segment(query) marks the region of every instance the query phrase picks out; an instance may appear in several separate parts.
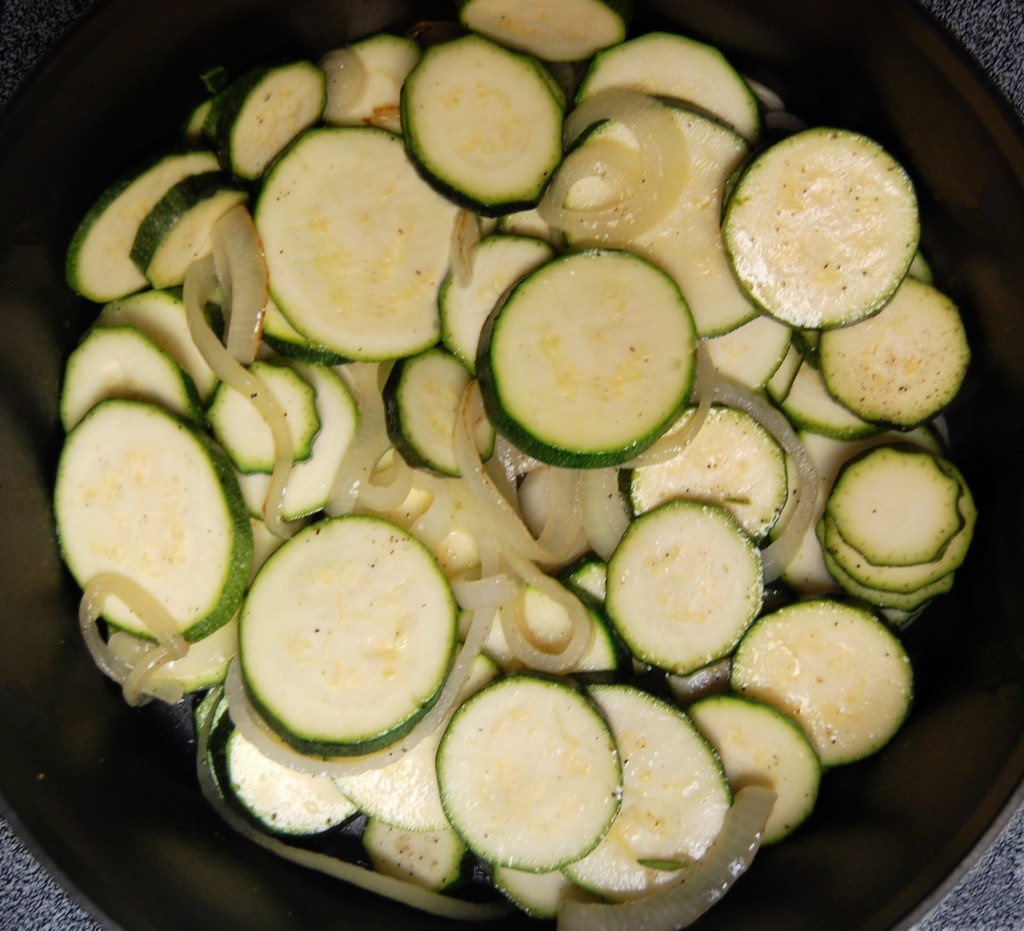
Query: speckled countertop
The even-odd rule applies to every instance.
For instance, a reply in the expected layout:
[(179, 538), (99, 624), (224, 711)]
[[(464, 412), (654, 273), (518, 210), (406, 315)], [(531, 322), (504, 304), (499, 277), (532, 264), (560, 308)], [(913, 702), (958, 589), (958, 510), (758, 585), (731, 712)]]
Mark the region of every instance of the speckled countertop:
[[(1016, 813), (990, 847), (918, 927), (915, 931), (1019, 931), (1024, 928), (1024, 807)], [(964, 43), (1023, 118), (1024, 114), (1024, 4), (1019, 0), (920, 0)], [(0, 820), (0, 931), (103, 931), (104, 927), (82, 909), (68, 893), (57, 884), (1, 817)], [(0, 0), (0, 107), (6, 101), (24, 75), (57, 35), (93, 4), (93, 0)]]

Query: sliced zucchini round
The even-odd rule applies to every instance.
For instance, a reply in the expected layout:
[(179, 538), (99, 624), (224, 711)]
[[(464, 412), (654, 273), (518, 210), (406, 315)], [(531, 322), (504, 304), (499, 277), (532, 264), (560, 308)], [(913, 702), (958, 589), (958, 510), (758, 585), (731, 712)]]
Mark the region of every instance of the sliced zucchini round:
[(327, 75), (327, 105), (324, 111), (324, 121), (332, 125), (369, 125), (400, 130), (400, 93), (404, 81), (421, 56), (420, 48), (415, 39), (380, 32), (328, 53), (320, 62)]
[(665, 32), (650, 32), (608, 48), (595, 56), (581, 82), (577, 95), (578, 102), (611, 87), (624, 87), (694, 105), (726, 122), (750, 142), (755, 142), (760, 134), (760, 114), (757, 101), (748, 84), (728, 61), (720, 50), (690, 38)]
[(297, 771), (267, 757), (238, 730), (232, 729), (226, 740), (224, 751), (225, 785), (234, 798), (248, 815), (265, 830), (275, 834), (303, 836), (317, 834), (343, 823), (357, 814), (358, 810), (339, 790), (329, 776)]
[[(163, 603), (188, 641), (198, 641), (226, 623), (239, 608), (253, 559), (253, 532), (231, 467), (225, 455), (200, 432), (158, 405), (133, 400), (111, 399), (96, 405), (68, 435), (59, 460), (54, 496), (56, 522), (63, 556), (73, 576), (84, 589), (97, 574), (111, 572), (130, 578)], [(110, 598), (102, 615), (114, 626), (152, 640), (145, 623), (117, 598)]]
[(372, 867), (382, 874), (395, 877), (422, 887), (438, 891), (446, 889), (462, 879), (467, 850), (459, 835), (446, 825), (436, 830), (424, 831), (408, 831), (370, 817), (362, 833), (362, 843)]
[(459, 203), (488, 217), (535, 205), (562, 157), (562, 106), (552, 92), (540, 62), (475, 34), (428, 47), (401, 89), (402, 124), (409, 154), (436, 186)]
[(754, 301), (777, 319), (794, 326), (818, 329), (849, 325), (879, 310), (891, 297), (905, 276), (917, 250), (920, 230), (916, 196), (907, 172), (877, 142), (852, 131), (828, 128), (813, 128), (796, 133), (764, 150), (748, 164), (732, 190), (723, 221), (723, 236), (735, 275)]
[(248, 193), (223, 173), (211, 172), (187, 177), (172, 186), (147, 214), (139, 225), (131, 249), (131, 258), (154, 288), (168, 288), (182, 285), (189, 264), (211, 251), (211, 230), (216, 221), (233, 207), (247, 201)]
[(875, 753), (894, 735), (908, 714), (913, 694), (913, 675), (909, 658), (900, 640), (869, 610), (825, 597), (795, 603), (759, 618), (742, 640), (732, 660), (731, 686), (738, 694), (773, 705), (799, 724), (825, 767), (849, 763)]
[(459, 0), (459, 19), (466, 27), (511, 48), (521, 49), (546, 61), (578, 61), (590, 58), (595, 52), (624, 40), (632, 10), (632, 0), (561, 0), (556, 4), (541, 0)]
[(622, 780), (620, 760), (608, 726), (591, 702), (576, 688), (565, 681), (520, 674), (496, 681), (462, 704), (449, 723), (438, 750), (437, 765), (442, 802), (450, 823), (477, 855), (490, 863), (536, 872), (554, 870), (594, 849), (618, 812)]
[(139, 330), (130, 326), (100, 326), (90, 330), (69, 357), (66, 365), (60, 404), (61, 419), (65, 430), (69, 430), (99, 401), (114, 397), (144, 400), (160, 405), (180, 416), (198, 423), (204, 418), (201, 402), (193, 382), (172, 357)]
[(673, 421), (688, 401), (695, 367), (695, 333), (687, 305), (672, 279), (646, 261), (623, 251), (595, 250), (568, 254), (541, 267), (518, 283), (484, 329), (477, 369), (487, 411), (497, 428), (528, 454), (553, 465), (591, 467), (621, 464), (652, 444)]
[(699, 700), (687, 708), (687, 713), (721, 758), (732, 791), (737, 792), (746, 785), (764, 785), (776, 792), (776, 800), (761, 843), (774, 844), (791, 834), (812, 812), (816, 803), (821, 776), (821, 765), (815, 751), (802, 731), (793, 721), (771, 706), (734, 695), (717, 695)]
[(622, 807), (601, 843), (588, 855), (564, 867), (567, 875), (584, 889), (615, 901), (636, 898), (678, 878), (679, 873), (701, 857), (719, 833), (732, 798), (720, 760), (684, 713), (666, 702), (630, 685), (595, 685), (587, 691), (609, 723), (623, 762)]
[(831, 396), (866, 420), (907, 428), (926, 422), (942, 411), (959, 392), (971, 357), (963, 323), (956, 305), (937, 289), (908, 277), (880, 312), (852, 326), (823, 332), (818, 350), (820, 372)]
[(728, 512), (718, 506), (676, 498), (644, 514), (631, 523), (608, 563), (606, 608), (615, 628), (637, 659), (677, 674), (691, 672), (730, 653), (761, 609), (763, 590), (760, 551)]
[(215, 99), (206, 131), (216, 149), (221, 163), (225, 170), (242, 179), (251, 180), (260, 177), (269, 164), (303, 131), (320, 119), (326, 103), (326, 77), (323, 71), (311, 62), (300, 60), (270, 67), (262, 67), (250, 70), (228, 85)]
[[(215, 392), (207, 413), (212, 432), (241, 473), (272, 473), (276, 457), (275, 444), (270, 427), (250, 399), (225, 383), (221, 383)], [(321, 426), (315, 403), (316, 392), (294, 367), (269, 360), (257, 360), (249, 368), (250, 373), (260, 380), (267, 392), (276, 399), (283, 409), (293, 444), (293, 461), (302, 461), (310, 457), (314, 440)]]
[(165, 155), (140, 170), (117, 181), (104, 191), (80, 223), (70, 244), (66, 261), (66, 278), (71, 288), (88, 299), (99, 302), (113, 301), (143, 289), (148, 285), (147, 278), (132, 258), (131, 252), (141, 223), (151, 210), (173, 186), (189, 176), (217, 171), (217, 157), (211, 152), (199, 150)]
[(363, 127), (334, 127), (309, 130), (267, 172), (255, 210), (254, 219), (264, 244), (272, 296), (289, 323), (308, 339), (345, 358), (369, 361), (396, 358), (425, 349), (438, 341), (440, 329), (436, 294), (449, 265), (451, 237), (458, 209), (422, 180), (406, 155), (401, 139), (383, 130)]
[(435, 701), (447, 675), (455, 647), (456, 607), (448, 580), (429, 551), (407, 532), (380, 518), (347, 515), (310, 524), (275, 551), (256, 575), (245, 600), (239, 622), (239, 666), (251, 698), (269, 725), (300, 752), (339, 755), (365, 754), (393, 743), (410, 730)]
[[(747, 412), (727, 407), (713, 406), (695, 436), (679, 454), (665, 462), (636, 468), (629, 472), (629, 497), (634, 513), (641, 514), (669, 500), (683, 498), (717, 504), (729, 511), (748, 535), (756, 541), (763, 539), (779, 517), (788, 497), (786, 456), (778, 441)], [(680, 418), (679, 427), (683, 429), (694, 413), (692, 408)]]

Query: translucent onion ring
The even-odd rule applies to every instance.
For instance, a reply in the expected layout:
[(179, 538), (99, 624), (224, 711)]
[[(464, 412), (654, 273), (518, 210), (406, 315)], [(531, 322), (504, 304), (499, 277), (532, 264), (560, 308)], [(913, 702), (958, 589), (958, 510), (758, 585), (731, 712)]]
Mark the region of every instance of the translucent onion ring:
[(200, 718), (197, 733), (197, 777), (203, 795), (211, 806), (230, 827), (251, 841), (279, 856), (304, 867), (313, 869), (373, 893), (381, 895), (403, 904), (447, 919), (477, 921), (497, 918), (509, 911), (509, 906), (503, 902), (476, 903), (434, 892), (419, 886), (326, 854), (297, 847), (259, 831), (239, 815), (227, 804), (209, 761), (209, 738), (216, 717), (212, 706)]
[(251, 401), (271, 431), (275, 453), (271, 480), (263, 507), (263, 518), (269, 530), (278, 537), (288, 537), (289, 531), (282, 517), (284, 496), (294, 457), (293, 441), (282, 405), (259, 378), (234, 359), (210, 327), (205, 314), (205, 306), (217, 289), (218, 281), (212, 254), (191, 263), (185, 274), (183, 296), (189, 330), (195, 344), (208, 365), (220, 380)]
[[(133, 706), (143, 704), (150, 697), (159, 697), (172, 703), (182, 698), (173, 690), (157, 693), (148, 691), (150, 679), (157, 670), (171, 661), (185, 657), (190, 645), (180, 632), (177, 623), (163, 604), (141, 585), (121, 573), (101, 572), (92, 577), (84, 588), (79, 607), (79, 625), (85, 643), (94, 661), (103, 674), (121, 686), (127, 703)], [(156, 639), (156, 644), (150, 645), (135, 664), (129, 665), (112, 652), (100, 633), (96, 622), (102, 614), (102, 607), (111, 596), (122, 600)]]
[(462, 208), (458, 213), (453, 227), (450, 260), (454, 280), (457, 285), (464, 287), (470, 282), (473, 271), (473, 261), (476, 249), (481, 239), (481, 229), (479, 219), (475, 213)]
[(327, 53), (319, 60), (319, 65), (326, 75), (326, 102), (323, 114), (324, 121), (328, 123), (341, 123), (348, 119), (362, 96), (368, 80), (366, 68), (354, 52), (346, 48), (338, 48)]
[(616, 548), (630, 521), (622, 494), (619, 488), (619, 471), (615, 468), (586, 470), (581, 477), (581, 487), (583, 524), (590, 547), (597, 556), (606, 562)]
[(777, 793), (763, 786), (749, 785), (737, 791), (719, 834), (701, 858), (691, 867), (680, 871), (677, 879), (637, 899), (618, 904), (590, 903), (568, 900), (561, 902), (558, 913), (558, 931), (672, 931), (689, 926), (720, 900), (751, 864), (761, 844), (765, 826), (774, 806)]
[[(651, 96), (627, 88), (609, 88), (587, 98), (569, 114), (563, 127), (566, 149), (588, 128), (602, 121), (613, 120), (622, 124), (636, 139), (642, 163), (637, 183), (626, 186), (616, 201), (603, 207), (575, 210), (565, 204), (571, 185), (579, 181), (579, 175), (560, 178), (560, 168), (538, 206), (538, 213), (550, 225), (588, 241), (622, 245), (644, 232), (665, 217), (677, 204), (690, 177), (691, 167), (688, 148), (671, 108)], [(622, 178), (631, 174), (620, 153), (617, 157), (609, 147), (598, 151), (603, 168), (594, 163), (592, 175), (607, 171), (611, 161)]]
[(505, 545), (504, 549), (513, 551), (526, 560), (548, 565), (562, 564), (572, 555), (569, 548), (556, 551), (545, 548), (532, 534), (509, 500), (498, 490), (482, 463), (475, 442), (475, 426), (479, 419), (485, 416), (478, 382), (474, 380), (469, 383), (461, 401), (455, 434), (455, 453), (461, 476), (466, 486), (485, 518), (485, 527), (497, 535)]
[(216, 221), (211, 232), (212, 253), (217, 277), (221, 285), (225, 318), (224, 344), (229, 354), (238, 362), (245, 365), (251, 364), (256, 358), (260, 345), (269, 294), (269, 278), (261, 240), (247, 208), (240, 203)]

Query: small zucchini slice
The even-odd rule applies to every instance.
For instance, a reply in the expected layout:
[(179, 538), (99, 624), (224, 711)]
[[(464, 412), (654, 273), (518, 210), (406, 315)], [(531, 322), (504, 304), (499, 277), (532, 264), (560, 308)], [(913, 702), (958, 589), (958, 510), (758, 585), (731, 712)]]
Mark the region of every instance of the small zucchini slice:
[[(250, 399), (225, 383), (221, 383), (215, 392), (207, 413), (213, 434), (241, 473), (272, 473), (276, 457), (275, 445), (270, 428)], [(303, 461), (310, 457), (314, 440), (321, 426), (316, 407), (316, 392), (294, 367), (268, 360), (258, 360), (249, 366), (250, 373), (259, 379), (266, 391), (278, 401), (284, 411), (292, 440), (294, 461)]]
[(181, 286), (190, 263), (211, 252), (211, 230), (216, 221), (233, 207), (246, 202), (248, 193), (223, 173), (212, 172), (187, 177), (171, 187), (152, 208), (139, 225), (131, 249), (131, 258), (155, 289)]
[(562, 109), (538, 60), (510, 50), (475, 34), (429, 47), (403, 84), (401, 100), (403, 129), (409, 154), (436, 186), (460, 204), (488, 217), (535, 206), (562, 157)]
[[(670, 500), (683, 498), (717, 504), (729, 511), (748, 535), (757, 542), (763, 539), (778, 519), (788, 497), (786, 456), (778, 441), (745, 411), (714, 405), (689, 444), (677, 455), (666, 462), (635, 468), (627, 473), (631, 506), (638, 515)], [(692, 408), (680, 417), (679, 426), (683, 429), (694, 413)]]
[(273, 553), (253, 580), (239, 619), (239, 665), (251, 699), (270, 726), (300, 752), (330, 755), (361, 755), (383, 748), (405, 735), (436, 701), (447, 675), (455, 647), (457, 612), (450, 584), (432, 555), (417, 539), (388, 521), (368, 516), (343, 516), (308, 525)]
[(468, 28), (506, 46), (523, 50), (545, 61), (579, 61), (589, 58), (598, 51), (624, 40), (632, 11), (632, 0), (560, 0), (555, 4), (542, 0), (459, 0), (459, 20)]
[(684, 36), (663, 32), (649, 32), (609, 48), (595, 56), (581, 82), (577, 95), (578, 102), (609, 88), (625, 87), (656, 96), (675, 99), (692, 105), (714, 115), (732, 127), (752, 144), (760, 136), (760, 114), (757, 101), (749, 85), (718, 49)]
[(771, 706), (734, 695), (717, 695), (699, 700), (687, 708), (687, 713), (721, 758), (730, 787), (734, 793), (751, 784), (769, 786), (776, 794), (776, 801), (765, 829), (762, 844), (773, 844), (788, 836), (810, 815), (816, 803), (821, 776), (821, 765), (815, 751), (802, 731), (793, 721)]
[(252, 69), (228, 85), (214, 100), (205, 129), (214, 146), (224, 170), (239, 178), (253, 180), (259, 178), (271, 162), (302, 132), (320, 119), (326, 103), (326, 77), (322, 69), (311, 62), (300, 60), (281, 65)]
[(113, 301), (146, 288), (149, 282), (131, 255), (140, 225), (151, 210), (172, 187), (187, 177), (216, 171), (219, 165), (213, 152), (198, 150), (164, 155), (143, 168), (120, 179), (104, 191), (80, 223), (72, 239), (66, 259), (66, 279), (71, 288), (86, 298), (98, 302)]
[(637, 659), (674, 673), (687, 674), (729, 654), (760, 611), (763, 593), (760, 551), (728, 512), (718, 506), (676, 498), (642, 515), (631, 523), (608, 563), (606, 608), (615, 628)]
[(452, 235), (458, 208), (435, 191), (419, 175), (408, 158), (401, 139), (384, 130), (366, 127), (313, 128), (302, 135), (266, 174), (253, 216), (264, 245), (273, 299), (290, 324), (307, 339), (346, 359), (376, 361), (410, 355), (437, 343), (440, 333), (437, 291), (448, 268)]
[(852, 326), (823, 332), (818, 350), (820, 372), (830, 395), (862, 418), (906, 429), (922, 424), (939, 414), (958, 393), (968, 368), (970, 352), (963, 324), (957, 306), (936, 288), (908, 277), (880, 312)]
[(168, 354), (139, 330), (130, 326), (101, 326), (91, 329), (68, 358), (61, 395), (60, 413), (64, 430), (70, 430), (93, 407), (103, 399), (118, 397), (149, 401), (162, 406), (184, 418), (201, 423), (204, 417), (201, 401), (192, 380)]
[(467, 848), (456, 832), (446, 825), (436, 830), (424, 831), (408, 831), (370, 817), (362, 833), (362, 843), (372, 867), (382, 874), (395, 877), (425, 888), (442, 891), (456, 884), (464, 875), (463, 867), (466, 860)]
[(765, 149), (747, 165), (731, 193), (722, 226), (726, 247), (736, 277), (752, 299), (768, 313), (791, 326), (818, 329), (849, 325), (879, 310), (895, 293), (917, 252), (920, 228), (915, 190), (905, 170), (877, 142), (852, 131), (815, 127), (797, 133)]
[(695, 366), (695, 333), (687, 305), (673, 280), (646, 260), (615, 250), (592, 250), (565, 255), (543, 266), (518, 283), (484, 329), (477, 369), (486, 409), (496, 428), (527, 453), (550, 464), (571, 467), (595, 467), (622, 464), (652, 444), (676, 418), (689, 399)]
[[(206, 436), (160, 406), (136, 400), (110, 399), (97, 404), (68, 435), (59, 459), (54, 496), (56, 522), (63, 556), (73, 576), (84, 589), (97, 574), (111, 572), (130, 578), (163, 603), (189, 642), (200, 640), (228, 622), (240, 604), (252, 564), (253, 537), (246, 510), (228, 458)], [(118, 599), (107, 599), (103, 616), (114, 626), (152, 640), (144, 621)]]
[(438, 778), (443, 806), (450, 822), (474, 853), (489, 863), (537, 872), (554, 870), (590, 852), (606, 832), (618, 811), (623, 776), (618, 753), (606, 721), (584, 694), (566, 681), (525, 674), (508, 676), (482, 689), (459, 707), (445, 731), (437, 755)]
[(810, 740), (822, 764), (828, 767), (852, 762), (880, 750), (900, 727), (909, 711), (913, 693), (913, 676), (910, 660), (900, 640), (870, 610), (828, 598), (820, 598), (797, 602), (762, 617), (751, 627), (737, 649), (732, 663), (731, 686), (736, 693), (774, 706), (798, 723)]

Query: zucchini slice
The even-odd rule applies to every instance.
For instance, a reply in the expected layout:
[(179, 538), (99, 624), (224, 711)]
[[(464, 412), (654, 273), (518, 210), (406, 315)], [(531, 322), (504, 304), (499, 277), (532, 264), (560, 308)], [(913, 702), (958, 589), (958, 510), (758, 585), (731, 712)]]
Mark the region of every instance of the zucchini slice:
[(971, 354), (957, 305), (934, 287), (908, 277), (880, 312), (852, 326), (823, 332), (818, 350), (820, 372), (830, 395), (865, 420), (907, 428), (926, 422), (942, 411), (958, 393), (967, 370)]
[(820, 369), (804, 358), (798, 349), (794, 349), (794, 354), (798, 361), (797, 367), (784, 397), (778, 404), (791, 422), (799, 429), (842, 440), (862, 439), (880, 433), (883, 428), (879, 425), (865, 420), (835, 399), (829, 392), (824, 382)]
[(401, 101), (403, 129), (409, 154), (436, 186), (460, 204), (488, 217), (535, 205), (562, 157), (562, 109), (538, 60), (492, 43), (482, 36), (470, 35), (428, 48), (403, 84)]
[(523, 674), (506, 677), (482, 689), (458, 708), (443, 735), (437, 756), (438, 778), (443, 806), (451, 824), (476, 854), (489, 863), (537, 872), (556, 869), (590, 852), (606, 832), (619, 809), (622, 775), (620, 759), (607, 725), (592, 703), (576, 688), (564, 681)]
[(244, 74), (230, 84), (215, 98), (206, 129), (225, 171), (246, 180), (259, 178), (271, 162), (302, 132), (320, 119), (326, 103), (326, 77), (322, 69), (310, 62), (301, 60), (275, 66), (256, 68)]
[(655, 96), (676, 99), (714, 115), (732, 127), (752, 144), (760, 136), (760, 114), (757, 101), (749, 85), (718, 49), (684, 36), (663, 32), (650, 32), (608, 48), (595, 56), (582, 80), (577, 93), (577, 102), (609, 88), (625, 87)]
[(470, 372), (474, 374), (481, 330), (489, 315), (508, 289), (528, 274), (554, 257), (554, 251), (548, 243), (540, 239), (519, 235), (493, 234), (482, 239), (473, 252), (470, 279), (462, 282), (453, 270), (449, 272), (442, 284), (439, 299), (442, 338), (445, 345)]
[[(442, 348), (435, 347), (395, 363), (383, 390), (387, 430), (394, 445), (409, 465), (430, 470), (441, 475), (457, 477), (459, 473), (454, 442), (460, 404), (472, 376), (455, 357)], [(484, 419), (476, 430), (476, 445), (484, 459), (489, 458), (494, 446), (495, 434), (490, 422)]]
[(543, 0), (459, 0), (459, 19), (468, 28), (508, 47), (522, 50), (546, 61), (579, 61), (590, 57), (596, 52), (624, 40), (632, 10), (632, 0), (559, 0), (558, 4)]
[(368, 125), (400, 132), (400, 95), (404, 81), (421, 56), (420, 46), (410, 37), (379, 33), (328, 53), (320, 62), (327, 75), (327, 103), (322, 116), (329, 125)]
[(172, 187), (187, 177), (216, 171), (219, 166), (215, 155), (207, 150), (167, 154), (144, 168), (117, 181), (104, 191), (80, 223), (71, 241), (66, 260), (66, 279), (71, 288), (86, 298), (98, 302), (110, 302), (144, 289), (149, 282), (132, 257), (131, 252), (140, 225), (150, 211)]
[(366, 754), (393, 743), (410, 730), (435, 701), (447, 675), (455, 646), (456, 606), (448, 580), (424, 545), (394, 524), (370, 516), (344, 516), (309, 525), (285, 543), (264, 563), (248, 591), (239, 621), (239, 665), (253, 703), (273, 729), (300, 752), (330, 755)]
[[(282, 505), (282, 518), (287, 521), (294, 521), (323, 510), (330, 499), (342, 461), (356, 432), (359, 420), (357, 405), (347, 385), (338, 373), (327, 365), (290, 360), (287, 364), (315, 391), (315, 410), (320, 427), (312, 441), (309, 457), (294, 464), (289, 475)], [(264, 472), (239, 474), (239, 484), (251, 514), (262, 515), (272, 476)]]
[(845, 464), (834, 483), (825, 508), (845, 541), (876, 566), (906, 567), (939, 559), (947, 549), (951, 540), (965, 529), (964, 509), (959, 501), (966, 490), (962, 479), (945, 460), (929, 452), (894, 446), (881, 446), (870, 450)]
[(246, 814), (262, 828), (274, 834), (290, 836), (304, 836), (317, 834), (343, 823), (356, 815), (359, 811), (336, 786), (328, 775), (296, 771), (267, 757), (237, 729), (232, 729), (226, 740), (224, 751), (225, 785)]
[(517, 284), (484, 329), (477, 369), (487, 411), (498, 430), (529, 454), (552, 465), (590, 467), (621, 464), (652, 444), (675, 419), (689, 398), (695, 366), (695, 335), (687, 304), (670, 277), (639, 257), (609, 249), (570, 253), (541, 267)]
[(467, 849), (460, 837), (447, 825), (432, 831), (408, 831), (370, 817), (362, 833), (362, 843), (372, 867), (378, 872), (436, 891), (447, 889), (464, 877), (463, 866), (466, 859)]
[(187, 177), (171, 187), (152, 208), (139, 225), (131, 249), (131, 258), (153, 286), (158, 289), (180, 286), (191, 263), (211, 251), (211, 230), (216, 221), (233, 207), (247, 201), (248, 193), (222, 173), (211, 172)]
[(346, 358), (373, 362), (411, 354), (437, 343), (440, 330), (436, 293), (448, 268), (452, 233), (458, 209), (421, 179), (407, 157), (401, 139), (383, 130), (363, 127), (334, 127), (309, 130), (268, 171), (253, 216), (264, 244), (272, 296), (289, 323), (306, 338)]
[(729, 513), (718, 506), (676, 498), (644, 514), (631, 523), (608, 563), (606, 608), (615, 628), (637, 659), (674, 673), (689, 673), (730, 653), (761, 609), (763, 590), (760, 552)]
[[(163, 603), (189, 642), (200, 640), (226, 623), (239, 608), (253, 559), (253, 531), (228, 459), (201, 433), (159, 406), (135, 400), (109, 399), (95, 406), (68, 435), (59, 459), (54, 497), (55, 513), (62, 554), (73, 576), (84, 589), (96, 574), (111, 572), (129, 577)], [(144, 621), (116, 597), (107, 601), (103, 616), (114, 626), (152, 640)]]
[[(275, 445), (270, 428), (250, 399), (225, 383), (221, 383), (215, 392), (207, 412), (213, 434), (241, 473), (272, 473), (276, 457)], [(265, 390), (279, 402), (285, 415), (293, 443), (293, 461), (303, 461), (310, 457), (314, 440), (321, 426), (315, 403), (316, 395), (314, 388), (293, 367), (270, 360), (258, 360), (249, 366), (249, 370), (263, 385)]]
[(793, 326), (820, 329), (849, 325), (879, 310), (898, 289), (917, 251), (920, 230), (916, 196), (906, 171), (874, 140), (847, 130), (816, 128), (799, 132), (767, 148), (749, 162), (733, 188), (722, 225), (725, 244), (736, 277), (754, 301), (774, 317)]
[(762, 844), (773, 844), (788, 836), (808, 818), (816, 803), (822, 770), (816, 752), (799, 727), (790, 719), (771, 706), (734, 695), (719, 695), (701, 699), (687, 708), (687, 714), (720, 756), (731, 788), (734, 793), (747, 785), (764, 785), (776, 792), (776, 801), (766, 826)]
[[(717, 504), (729, 511), (748, 535), (756, 541), (762, 540), (779, 518), (788, 496), (786, 456), (778, 441), (760, 424), (744, 411), (716, 405), (712, 407), (700, 428), (687, 446), (675, 457), (665, 462), (633, 469), (628, 474), (630, 502), (635, 513), (640, 514), (676, 497)], [(678, 421), (682, 429), (694, 412), (690, 408)]]
[(170, 356), (139, 330), (130, 326), (102, 326), (91, 329), (68, 358), (61, 395), (60, 409), (62, 424), (69, 431), (93, 407), (103, 399), (118, 397), (149, 401), (162, 406), (182, 417), (200, 423), (204, 418), (201, 402), (192, 380)]
[(900, 727), (910, 709), (913, 691), (913, 676), (909, 658), (900, 640), (869, 610), (825, 597), (795, 603), (760, 618), (747, 632), (733, 658), (731, 684), (736, 693), (775, 706), (801, 726), (825, 767), (853, 762), (879, 750)]
[(782, 365), (792, 344), (793, 330), (765, 315), (760, 315), (726, 333), (704, 340), (703, 346), (718, 373), (756, 391), (764, 389), (772, 380)]
[(631, 685), (592, 685), (587, 692), (607, 719), (623, 762), (622, 807), (604, 838), (591, 853), (565, 867), (566, 874), (582, 888), (604, 897), (619, 901), (638, 897), (678, 878), (679, 873), (701, 857), (719, 833), (732, 798), (720, 760), (686, 715), (674, 706)]
[(219, 380), (196, 346), (190, 332), (180, 290), (146, 290), (106, 304), (98, 314), (96, 326), (131, 326), (139, 330), (170, 355), (191, 378), (204, 405), (208, 402)]

